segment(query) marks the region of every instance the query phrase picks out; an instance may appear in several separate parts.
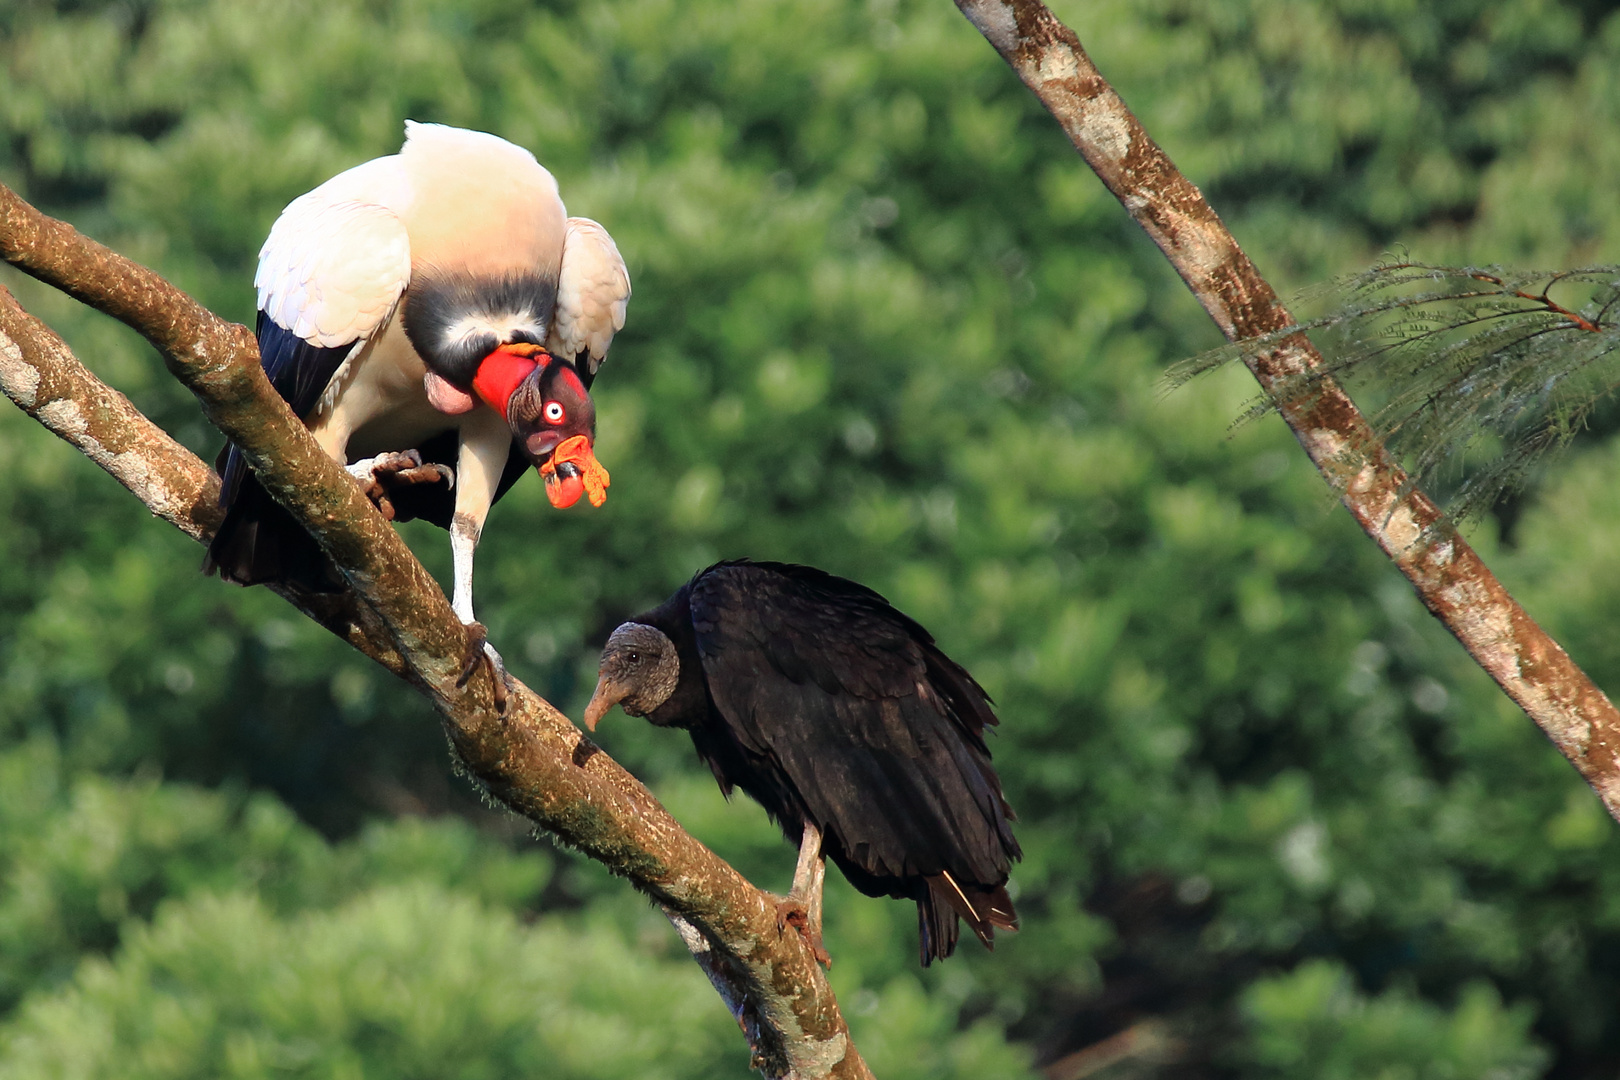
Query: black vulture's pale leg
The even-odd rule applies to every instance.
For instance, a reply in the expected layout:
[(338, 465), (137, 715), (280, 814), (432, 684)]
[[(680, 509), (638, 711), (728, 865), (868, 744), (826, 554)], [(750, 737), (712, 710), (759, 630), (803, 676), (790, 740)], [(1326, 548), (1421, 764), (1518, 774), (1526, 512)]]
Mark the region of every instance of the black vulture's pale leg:
[(825, 861), (822, 856), (822, 834), (814, 825), (806, 823), (803, 831), (799, 856), (790, 897), (799, 899), (805, 906), (807, 925), (818, 941), (821, 935), (823, 890), (825, 873)]
[(807, 822), (803, 828), (800, 850), (790, 895), (777, 902), (779, 930), (791, 923), (803, 936), (807, 945), (820, 963), (830, 968), (832, 961), (822, 942), (822, 904), (826, 862), (822, 856), (822, 834), (814, 825)]

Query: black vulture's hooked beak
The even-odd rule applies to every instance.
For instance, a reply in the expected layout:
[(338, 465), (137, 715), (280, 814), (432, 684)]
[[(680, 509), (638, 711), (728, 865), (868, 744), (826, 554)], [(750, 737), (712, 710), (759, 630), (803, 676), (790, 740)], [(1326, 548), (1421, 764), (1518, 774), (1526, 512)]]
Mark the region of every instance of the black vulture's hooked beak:
[(601, 674), (594, 692), (585, 710), (584, 721), (586, 728), (593, 732), (603, 716), (626, 697), (630, 692), (631, 688), (605, 674)]

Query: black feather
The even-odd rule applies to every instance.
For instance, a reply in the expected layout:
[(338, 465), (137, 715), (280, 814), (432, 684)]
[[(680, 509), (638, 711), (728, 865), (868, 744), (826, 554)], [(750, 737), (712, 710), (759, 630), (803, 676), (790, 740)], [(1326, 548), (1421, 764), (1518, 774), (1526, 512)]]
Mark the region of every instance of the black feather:
[(582, 350), (572, 356), (559, 353), (554, 353), (555, 358), (565, 361), (574, 369), (585, 389), (589, 391), (600, 368), (604, 358), (593, 358), (588, 350)]
[[(245, 585), (269, 581), (291, 581), (314, 591), (332, 591), (341, 585), (313, 538), (260, 487), (239, 450), (228, 443), (215, 465), (221, 476), (220, 505), (228, 511), (206, 554), (202, 571)], [(314, 410), (328, 385), (356, 344), (327, 348), (309, 344), (259, 311), (255, 326), (261, 363), (273, 387), (301, 419)]]
[(503, 343), (522, 342), (544, 346), (544, 340), (524, 330), (514, 331), (504, 341), (491, 332), (457, 336), (453, 327), (472, 314), (494, 319), (519, 317), (537, 326), (549, 325), (555, 305), (557, 279), (534, 273), (511, 274), (494, 280), (427, 267), (416, 270), (403, 301), (402, 324), (413, 347), (435, 373), (462, 389), (469, 388), (482, 360)]
[(1021, 854), (982, 731), (997, 722), (989, 698), (968, 673), (943, 654), (927, 631), (864, 586), (804, 566), (740, 561), (719, 564), (700, 573), (661, 607), (632, 621), (656, 627), (672, 639), (681, 658), (680, 682), (670, 698), (647, 716), (656, 724), (686, 728), (725, 792), (737, 786), (761, 803), (795, 843), (807, 821), (823, 831), (824, 851), (856, 888), (869, 895), (912, 899), (918, 904), (923, 963), (952, 954), (961, 916), (988, 947), (995, 927), (1015, 929), (1018, 921), (1005, 887), (1011, 862)]
[[(277, 581), (291, 582), (316, 592), (341, 590), (342, 580), (308, 532), (260, 486), (238, 449), (228, 443), (215, 463), (221, 479), (220, 503), (227, 513), (204, 559), (203, 571), (243, 585)], [(323, 348), (304, 341), (259, 312), (256, 327), (262, 364), (272, 385), (302, 420), (313, 412), (333, 377), (357, 345)], [(448, 530), (454, 509), (454, 493), (446, 484), (425, 484), (399, 488), (391, 497), (398, 522), (420, 518)], [(459, 435), (452, 427), (418, 446), (426, 462), (458, 467)], [(516, 440), (491, 503), (496, 502), (526, 473), (528, 462)]]

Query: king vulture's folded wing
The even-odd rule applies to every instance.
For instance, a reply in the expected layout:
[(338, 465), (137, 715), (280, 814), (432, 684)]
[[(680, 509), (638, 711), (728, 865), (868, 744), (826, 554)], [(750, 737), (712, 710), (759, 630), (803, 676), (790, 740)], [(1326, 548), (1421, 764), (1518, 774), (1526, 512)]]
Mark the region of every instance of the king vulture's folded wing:
[(588, 388), (606, 355), (615, 333), (623, 327), (631, 287), (627, 268), (612, 238), (602, 226), (593, 220), (575, 217), (567, 220), (556, 307), (546, 346), (555, 355), (571, 360)]
[(263, 247), (256, 277), (261, 357), (272, 382), (301, 418), (313, 409), (330, 380), (354, 346), (367, 340), (392, 314), (411, 277), (410, 244), (403, 221), (387, 206), (350, 198), (332, 199), (332, 181), (292, 202), (277, 221)]
[[(273, 386), (300, 418), (309, 418), (342, 365), (391, 317), (411, 277), (409, 238), (401, 218), (387, 206), (366, 199), (367, 189), (375, 189), (379, 198), (398, 197), (395, 159), (383, 158), (349, 170), (289, 204), (277, 220), (262, 249), (255, 281), (259, 312), (256, 329), (261, 362)], [(245, 463), (233, 447), (222, 470), (221, 505), (230, 506), (245, 474)]]

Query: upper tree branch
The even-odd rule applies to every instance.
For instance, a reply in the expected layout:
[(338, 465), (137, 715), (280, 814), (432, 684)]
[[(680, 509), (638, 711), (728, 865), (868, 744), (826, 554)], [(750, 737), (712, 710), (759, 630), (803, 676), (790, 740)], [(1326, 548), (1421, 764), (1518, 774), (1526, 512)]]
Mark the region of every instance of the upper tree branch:
[[(216, 317), (153, 272), (85, 238), (0, 185), (0, 257), (133, 327), (159, 349), (171, 371), (196, 394), (210, 420), (240, 447), (266, 489), (308, 528), (350, 584), (348, 610), (304, 610), (423, 691), (438, 709), (460, 759), (492, 796), (634, 883), (662, 906), (749, 1036), (756, 1066), (772, 1077), (869, 1077), (822, 971), (795, 930), (780, 931), (774, 903), (683, 829), (640, 783), (596, 747), (561, 712), (516, 682), (503, 715), (493, 711), (493, 684), (487, 676), (457, 687), (466, 634), (440, 589), (339, 464), (326, 456), (263, 376), (251, 332)], [(7, 293), (0, 303), (0, 387), (37, 419), (93, 458), (158, 513), (199, 540), (217, 526), (217, 477), (82, 367), (55, 335), (20, 309)]]
[[(1460, 536), (1438, 525), (1443, 515), (1430, 498), (1414, 488), (1357, 408), (1335, 381), (1318, 371), (1324, 359), (1302, 333), (1245, 360), (1263, 389), (1279, 400), (1279, 410), (1301, 445), (1361, 526), (1408, 578), (1422, 600), (1480, 665), (1553, 741), (1598, 794), (1613, 817), (1620, 818), (1620, 713), (1552, 638), (1530, 618)], [(1298, 325), (1195, 186), (1180, 173), (1090, 61), (1077, 37), (1038, 0), (955, 0), (960, 9), (1050, 111), (1086, 161), (1166, 256), (1229, 341), (1261, 337)]]

